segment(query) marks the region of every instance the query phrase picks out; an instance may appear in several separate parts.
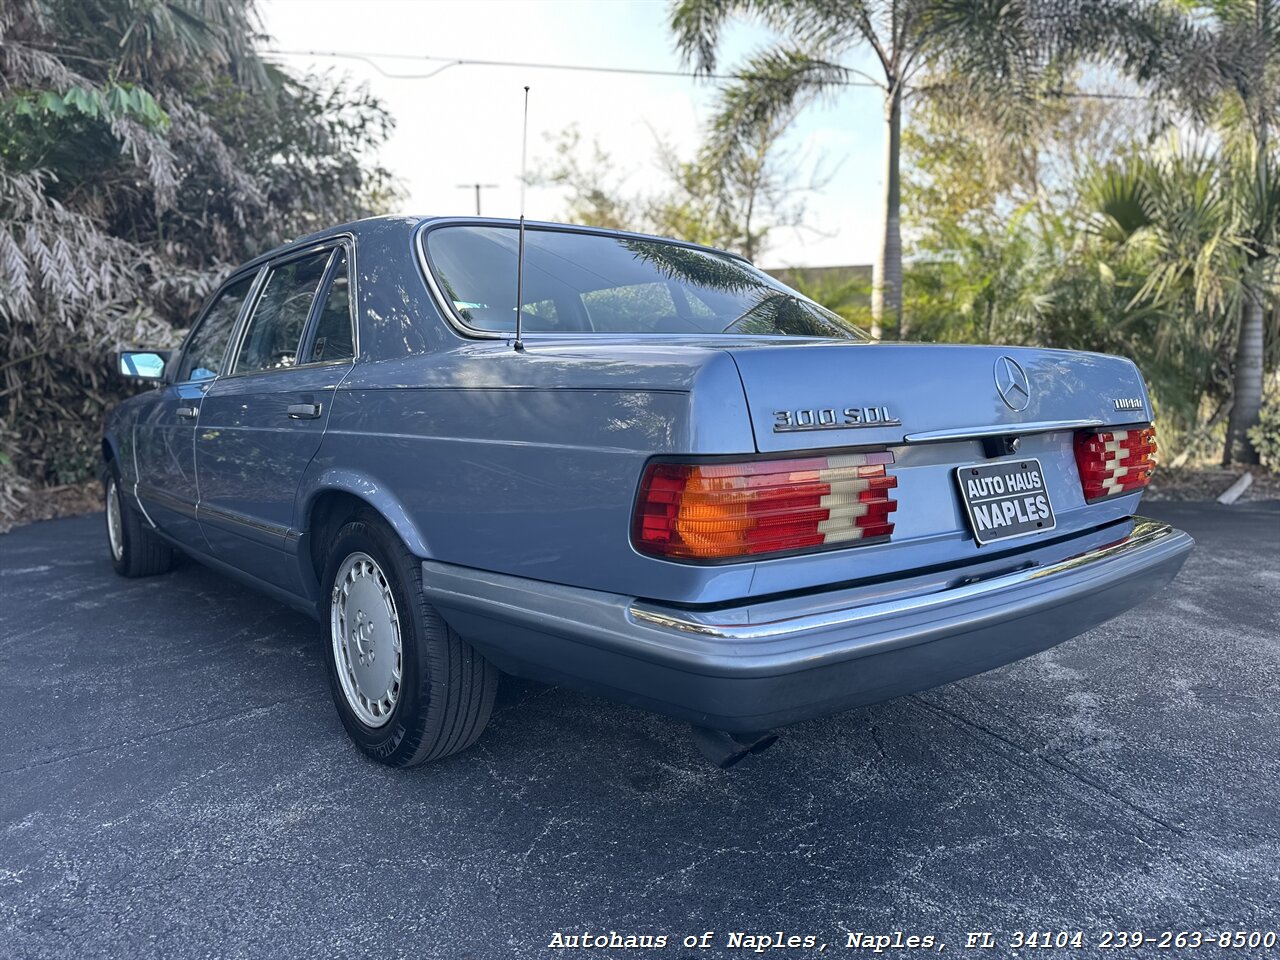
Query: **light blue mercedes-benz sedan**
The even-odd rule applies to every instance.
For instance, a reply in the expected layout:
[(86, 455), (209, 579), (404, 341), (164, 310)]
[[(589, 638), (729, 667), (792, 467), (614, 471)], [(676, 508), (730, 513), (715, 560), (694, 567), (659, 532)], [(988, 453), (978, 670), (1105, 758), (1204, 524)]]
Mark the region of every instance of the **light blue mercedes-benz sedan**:
[(515, 222), (474, 218), (380, 218), (336, 227), (269, 252), (231, 274), (204, 306), (181, 350), (122, 350), (119, 373), (155, 383), (108, 415), (103, 442), (107, 530), (114, 568), (129, 578), (165, 572), (176, 549), (313, 615), (328, 627), (326, 651), (334, 702), (351, 737), (370, 756), (397, 767), (442, 758), (474, 744), (488, 720), (500, 671), (575, 687), (692, 722), (701, 749), (723, 767), (772, 742), (772, 728), (910, 693), (1007, 664), (1077, 635), (1146, 599), (1176, 576), (1193, 543), (1185, 533), (1135, 515), (1157, 458), (1150, 400), (1136, 366), (1121, 358), (1049, 349), (872, 342), (841, 319), (734, 255), (673, 240), (563, 225)]

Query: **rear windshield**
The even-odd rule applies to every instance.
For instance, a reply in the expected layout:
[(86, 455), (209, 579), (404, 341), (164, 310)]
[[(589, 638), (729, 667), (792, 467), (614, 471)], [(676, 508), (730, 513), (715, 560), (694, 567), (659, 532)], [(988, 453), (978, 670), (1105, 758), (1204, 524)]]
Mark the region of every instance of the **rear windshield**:
[[(523, 330), (530, 333), (711, 334), (729, 333), (867, 339), (839, 317), (742, 261), (730, 256), (657, 240), (542, 229), (526, 229)], [(477, 331), (508, 332), (514, 331), (518, 229), (509, 226), (449, 225), (425, 232), (427, 260), (441, 291), (463, 323)]]

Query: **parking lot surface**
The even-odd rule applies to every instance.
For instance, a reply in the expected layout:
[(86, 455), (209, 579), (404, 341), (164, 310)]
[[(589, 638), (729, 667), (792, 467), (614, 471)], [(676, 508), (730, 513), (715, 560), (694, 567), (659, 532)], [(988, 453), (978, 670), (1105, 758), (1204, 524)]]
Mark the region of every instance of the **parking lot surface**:
[[(1082, 930), (1094, 946), (1106, 930), (1280, 930), (1280, 502), (1235, 505), (1151, 504), (1144, 511), (1189, 531), (1199, 542), (1179, 579), (1154, 600), (1085, 636), (1021, 663), (936, 690), (788, 729), (776, 748), (727, 773), (702, 761), (682, 724), (565, 690), (514, 681), (505, 683), (490, 728), (476, 749), (439, 765), (398, 772), (371, 764), (349, 744), (329, 700), (318, 625), (189, 561), (165, 577), (125, 582), (110, 571), (100, 516), (36, 523), (0, 539), (0, 957), (532, 957), (589, 955), (547, 948), (558, 934), (667, 934), (669, 947), (642, 956), (756, 955), (723, 949), (729, 932), (811, 934), (841, 956), (852, 932), (930, 934), (961, 955), (968, 931), (991, 931), (1002, 944), (1017, 930)], [(711, 951), (683, 951), (681, 937), (716, 930)]]

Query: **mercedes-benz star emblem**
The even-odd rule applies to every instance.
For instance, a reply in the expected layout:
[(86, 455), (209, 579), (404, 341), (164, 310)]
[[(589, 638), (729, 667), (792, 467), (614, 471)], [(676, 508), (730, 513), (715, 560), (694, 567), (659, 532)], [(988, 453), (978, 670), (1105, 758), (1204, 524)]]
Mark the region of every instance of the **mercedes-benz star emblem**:
[(1010, 357), (1001, 355), (995, 362), (994, 375), (998, 392), (1006, 404), (1014, 411), (1024, 410), (1028, 406), (1031, 397), (1029, 381), (1026, 374), (1019, 364)]

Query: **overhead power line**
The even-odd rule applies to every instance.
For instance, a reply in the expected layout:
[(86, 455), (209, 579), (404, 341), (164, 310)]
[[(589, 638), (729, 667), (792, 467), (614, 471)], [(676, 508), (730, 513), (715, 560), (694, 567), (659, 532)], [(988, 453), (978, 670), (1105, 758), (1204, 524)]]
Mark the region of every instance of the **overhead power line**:
[[(361, 61), (387, 79), (408, 80), (431, 79), (453, 67), (497, 67), (599, 73), (606, 74), (718, 80), (741, 80), (754, 79), (751, 75), (739, 73), (704, 73), (688, 71), (576, 64), (443, 57), (421, 54), (414, 54), (325, 50), (295, 50), (265, 49), (264, 54), (280, 56), (307, 56)], [(1055, 95), (1076, 99), (1123, 100), (1149, 100), (1145, 95), (1114, 92), (1060, 91)], [(843, 67), (846, 72), (857, 79), (830, 82), (831, 86), (859, 87), (884, 89), (884, 84), (858, 69)], [(386, 70), (377, 60), (401, 60), (436, 64), (432, 69), (421, 73), (397, 73)]]
[[(392, 79), (430, 79), (451, 68), (460, 66), (483, 67), (503, 67), (571, 71), (646, 76), (674, 77), (692, 79), (735, 80), (748, 79), (746, 74), (699, 73), (686, 71), (554, 63), (441, 57), (425, 55), (357, 52), (328, 50), (290, 50), (268, 49), (263, 53), (287, 56), (311, 56), (327, 58), (353, 59), (364, 62), (383, 76)], [(392, 73), (377, 63), (377, 59), (392, 59), (431, 62), (439, 65), (424, 73)], [(866, 77), (835, 82), (831, 85), (862, 87), (882, 87), (883, 85), (852, 68), (845, 68), (851, 74)]]

